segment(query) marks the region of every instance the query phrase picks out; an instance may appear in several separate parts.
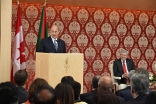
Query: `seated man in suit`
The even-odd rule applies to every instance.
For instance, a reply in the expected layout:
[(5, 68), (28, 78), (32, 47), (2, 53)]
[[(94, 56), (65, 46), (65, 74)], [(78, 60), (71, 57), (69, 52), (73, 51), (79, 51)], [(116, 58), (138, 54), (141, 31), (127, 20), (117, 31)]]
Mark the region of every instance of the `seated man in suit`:
[(28, 72), (27, 74), (26, 70), (19, 70), (15, 73), (14, 77), (14, 81), (18, 89), (18, 95), (19, 99), (18, 97), (18, 103), (21, 104), (27, 101), (28, 97), (28, 93), (24, 87), (24, 86), (26, 82), (28, 77)]
[[(107, 76), (103, 76), (99, 79), (98, 84), (98, 89), (103, 89), (110, 90), (111, 93), (113, 87), (113, 83), (111, 77)], [(86, 98), (86, 102), (89, 104), (94, 104), (94, 101), (93, 96), (90, 96)], [(125, 101), (125, 99), (121, 97), (117, 96), (120, 102), (120, 104), (123, 104)]]
[(130, 82), (131, 87), (131, 93), (134, 99), (130, 100), (123, 104), (145, 104), (145, 100), (147, 96), (149, 85), (149, 79), (145, 76), (147, 75), (143, 74), (136, 73), (131, 77), (131, 81), (130, 79), (131, 83)]
[(120, 59), (115, 60), (113, 66), (114, 76), (118, 76), (122, 78), (121, 79), (119, 83), (120, 84), (121, 83), (126, 84), (126, 81), (128, 73), (130, 70), (135, 70), (135, 66), (133, 60), (132, 59), (128, 59), (127, 57), (128, 55), (128, 51), (127, 51), (123, 49), (120, 51)]
[(66, 47), (65, 42), (61, 39), (58, 38), (59, 32), (59, 30), (57, 26), (55, 25), (54, 24), (51, 28), (50, 34), (51, 36), (43, 38), (42, 40), (41, 38), (40, 44), (37, 50), (37, 52), (54, 53), (66, 53)]
[(87, 93), (81, 94), (80, 97), (81, 101), (85, 101), (86, 98), (90, 96), (93, 96), (93, 92), (97, 87), (98, 89), (98, 82), (100, 77), (101, 76), (97, 75), (93, 77), (92, 82), (92, 91)]
[(135, 70), (131, 70), (128, 74), (128, 79), (127, 77), (126, 83), (127, 87), (123, 89), (116, 91), (116, 95), (117, 95), (124, 98), (126, 100), (124, 101), (128, 101), (134, 98), (132, 96), (131, 93), (130, 89), (131, 90), (130, 84), (130, 80), (131, 76), (135, 73)]

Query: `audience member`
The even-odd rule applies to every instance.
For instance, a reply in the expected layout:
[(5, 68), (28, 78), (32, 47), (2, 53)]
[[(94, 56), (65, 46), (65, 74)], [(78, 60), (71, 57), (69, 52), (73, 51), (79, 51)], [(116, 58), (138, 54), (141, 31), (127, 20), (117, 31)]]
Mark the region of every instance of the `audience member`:
[(34, 104), (56, 104), (56, 100), (57, 100), (55, 91), (54, 90), (51, 86), (47, 85), (44, 85), (40, 87), (35, 91), (34, 98)]
[(146, 99), (149, 86), (149, 80), (145, 74), (143, 74), (135, 73), (131, 78), (131, 84), (130, 82), (131, 88), (131, 92), (134, 99), (127, 101), (129, 102), (123, 103), (126, 104), (145, 104), (145, 99)]
[(28, 91), (28, 99), (30, 104), (33, 104), (34, 102), (34, 98), (33, 100), (35, 90), (41, 86), (44, 85), (48, 85), (48, 82), (45, 80), (41, 78), (38, 78), (34, 80), (31, 84)]
[(72, 86), (74, 93), (74, 97), (75, 103), (73, 104), (86, 104), (86, 103), (81, 101), (80, 97), (81, 85), (79, 82), (75, 81), (71, 81), (69, 84)]
[(98, 88), (98, 83), (100, 76), (101, 75), (97, 75), (93, 77), (92, 82), (92, 91), (87, 93), (81, 94), (80, 93), (80, 97), (81, 101), (85, 101), (86, 98), (90, 96), (93, 96), (93, 93), (96, 88)]
[(96, 89), (94, 93), (94, 97), (93, 95), (94, 100), (94, 104), (120, 104), (120, 102), (118, 98), (114, 93), (110, 92), (110, 90)]
[(15, 84), (14, 84), (10, 82), (2, 82), (4, 83), (0, 83), (0, 104), (18, 104), (17, 100), (18, 102), (18, 90)]
[(26, 70), (19, 70), (15, 73), (14, 77), (14, 81), (18, 89), (18, 103), (20, 104), (26, 102), (28, 98), (28, 93), (24, 87), (25, 84), (27, 80), (28, 76), (28, 74)]
[(145, 74), (147, 77), (148, 78), (149, 78), (149, 74), (147, 70), (143, 68), (137, 68), (135, 71), (135, 73)]
[[(146, 75), (146, 76), (149, 80), (149, 75), (148, 71), (144, 68), (137, 68), (135, 71), (135, 73), (137, 73)], [(149, 89), (148, 90), (147, 94), (151, 93), (153, 91)]]
[(134, 98), (132, 97), (131, 93), (130, 80), (131, 76), (135, 73), (135, 70), (131, 70), (128, 74), (128, 77), (126, 81), (127, 87), (123, 89), (117, 91), (116, 94), (119, 96), (124, 98), (126, 102)]
[[(111, 77), (107, 76), (103, 76), (99, 79), (98, 84), (98, 89), (101, 89), (106, 90), (112, 92), (113, 84)], [(94, 104), (93, 97), (94, 96), (90, 96), (86, 98), (86, 102), (89, 104)], [(125, 99), (121, 97), (117, 96), (120, 102), (120, 104), (123, 104), (125, 101)]]
[(61, 82), (65, 82), (69, 83), (70, 81), (74, 81), (73, 77), (71, 76), (64, 76), (61, 80)]
[(57, 104), (74, 104), (74, 93), (72, 88), (71, 85), (67, 84), (69, 83), (62, 82), (64, 83), (59, 83), (55, 88), (57, 100)]
[(148, 95), (146, 99), (145, 104), (156, 104), (156, 91), (151, 92), (149, 95)]

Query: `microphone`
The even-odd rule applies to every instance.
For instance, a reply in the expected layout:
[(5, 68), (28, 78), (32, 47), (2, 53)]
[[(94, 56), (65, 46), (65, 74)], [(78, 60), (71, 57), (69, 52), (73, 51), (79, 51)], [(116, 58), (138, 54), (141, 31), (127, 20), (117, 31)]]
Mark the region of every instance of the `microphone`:
[(61, 52), (60, 53), (62, 52), (63, 54), (62, 44), (61, 46), (61, 41), (59, 41), (58, 39), (56, 40), (58, 44), (60, 43)]

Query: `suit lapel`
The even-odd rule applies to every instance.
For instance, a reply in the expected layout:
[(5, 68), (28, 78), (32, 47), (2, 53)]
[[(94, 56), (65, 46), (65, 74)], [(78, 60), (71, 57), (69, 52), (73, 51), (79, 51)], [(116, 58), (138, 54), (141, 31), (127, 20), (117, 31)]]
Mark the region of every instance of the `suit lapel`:
[(129, 60), (126, 59), (127, 69), (129, 73)]
[(51, 37), (48, 37), (48, 41), (52, 48), (52, 51), (53, 49), (56, 53), (55, 47), (52, 41)]
[(59, 52), (60, 48), (60, 39), (57, 38), (57, 42), (58, 46), (57, 52)]
[(122, 73), (124, 73), (123, 70), (121, 59), (119, 59), (119, 68), (121, 69)]

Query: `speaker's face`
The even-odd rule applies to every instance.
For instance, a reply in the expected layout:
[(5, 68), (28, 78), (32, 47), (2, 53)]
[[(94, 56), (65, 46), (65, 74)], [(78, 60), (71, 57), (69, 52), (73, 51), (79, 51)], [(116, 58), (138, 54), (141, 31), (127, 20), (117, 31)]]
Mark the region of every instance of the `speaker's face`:
[(55, 39), (58, 38), (59, 32), (58, 27), (56, 26), (52, 26), (50, 33), (51, 37)]

